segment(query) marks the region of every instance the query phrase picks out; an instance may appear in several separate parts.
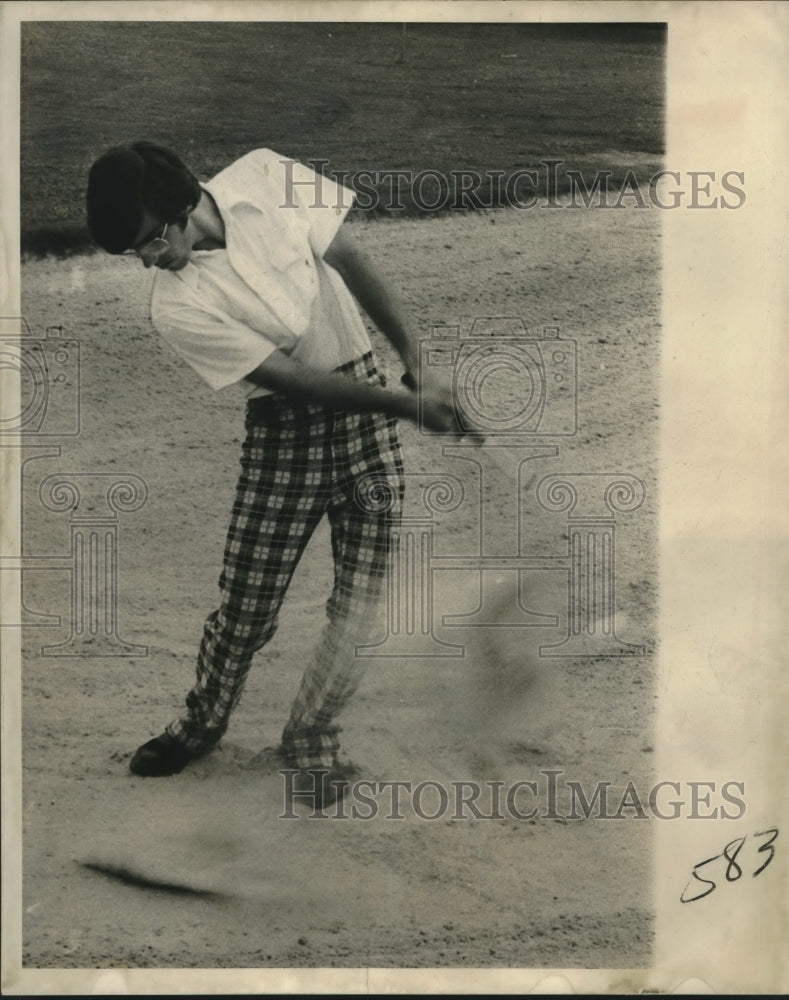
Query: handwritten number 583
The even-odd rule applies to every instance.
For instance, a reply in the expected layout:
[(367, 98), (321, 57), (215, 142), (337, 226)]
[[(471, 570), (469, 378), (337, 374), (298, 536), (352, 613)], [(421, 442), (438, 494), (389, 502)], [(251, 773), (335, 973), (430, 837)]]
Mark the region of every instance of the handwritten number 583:
[[(729, 842), (720, 853), (694, 865), (691, 876), (680, 897), (682, 904), (699, 900), (711, 894), (716, 888), (716, 882), (707, 876), (705, 877), (700, 874), (701, 869), (721, 859), (726, 860), (725, 879), (730, 882), (737, 881), (743, 874), (742, 864), (737, 859), (747, 839), (744, 835)], [(758, 853), (768, 852), (766, 860), (752, 873), (752, 877), (759, 875), (771, 862), (775, 853), (773, 843), (779, 834), (776, 828), (752, 834), (752, 837), (770, 837), (758, 847)], [(694, 895), (686, 895), (691, 887), (698, 888), (699, 885), (706, 887)]]

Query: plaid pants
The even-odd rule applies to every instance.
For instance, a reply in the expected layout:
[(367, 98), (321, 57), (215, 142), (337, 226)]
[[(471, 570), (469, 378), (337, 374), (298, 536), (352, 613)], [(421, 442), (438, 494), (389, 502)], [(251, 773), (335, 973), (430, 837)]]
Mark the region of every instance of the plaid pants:
[[(373, 609), (386, 578), (392, 523), (401, 513), (404, 479), (396, 421), (377, 414), (357, 414), (294, 401), (277, 394), (249, 400), (239, 479), (220, 580), (221, 604), (207, 619), (198, 658), (196, 683), (186, 698), (187, 714), (168, 725), (167, 731), (197, 755), (208, 751), (219, 741), (240, 698), (253, 655), (271, 639), (277, 627), (278, 612), (298, 562), (310, 538), (325, 513), (330, 520), (335, 582), (327, 604), (328, 622), (305, 672), (281, 740), (287, 760), (296, 766), (330, 765), (336, 760), (338, 727), (331, 723), (355, 691), (363, 670), (354, 652), (355, 645), (364, 641), (374, 618)], [(376, 369), (372, 352), (340, 367), (337, 372), (371, 384), (385, 385)]]

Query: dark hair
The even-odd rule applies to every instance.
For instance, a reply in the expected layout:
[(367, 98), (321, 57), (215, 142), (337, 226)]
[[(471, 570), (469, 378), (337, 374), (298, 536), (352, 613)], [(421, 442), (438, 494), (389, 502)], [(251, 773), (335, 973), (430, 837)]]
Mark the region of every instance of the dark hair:
[(201, 194), (199, 183), (194, 175), (174, 152), (158, 144), (142, 140), (132, 144), (112, 147), (94, 162), (89, 173), (86, 199), (88, 227), (95, 241), (110, 253), (118, 254), (131, 247), (142, 223), (143, 209), (147, 210), (163, 223), (175, 223), (183, 219), (199, 202)]

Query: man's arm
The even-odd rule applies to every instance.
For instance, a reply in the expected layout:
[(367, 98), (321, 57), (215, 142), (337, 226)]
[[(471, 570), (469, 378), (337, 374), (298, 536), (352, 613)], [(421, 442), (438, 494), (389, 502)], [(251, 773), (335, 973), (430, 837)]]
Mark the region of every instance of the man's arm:
[(380, 273), (369, 257), (348, 233), (346, 226), (342, 226), (324, 255), (326, 262), (340, 273), (347, 286), (377, 326), (396, 349), (406, 369), (416, 374), (419, 368), (418, 341), (417, 334), (408, 320), (405, 308), (396, 292)]
[(397, 350), (410, 377), (406, 382), (410, 390), (419, 390), (423, 424), (432, 430), (466, 436), (478, 443), (484, 442), (484, 434), (477, 429), (463, 430), (456, 415), (452, 386), (440, 380), (420, 366), (418, 337), (399, 296), (389, 282), (385, 280), (369, 257), (342, 226), (324, 255), (324, 259), (339, 272), (347, 286), (377, 326)]
[[(387, 415), (418, 422), (420, 417), (419, 398), (413, 393), (402, 390), (392, 390), (356, 381), (334, 372), (324, 373), (308, 367), (276, 349), (266, 360), (246, 377), (257, 385), (307, 402), (319, 403), (333, 408), (359, 412), (381, 412)], [(460, 435), (464, 432), (457, 426), (453, 407), (442, 399), (430, 393), (423, 393), (421, 401), (421, 417), (423, 425), (435, 432)]]

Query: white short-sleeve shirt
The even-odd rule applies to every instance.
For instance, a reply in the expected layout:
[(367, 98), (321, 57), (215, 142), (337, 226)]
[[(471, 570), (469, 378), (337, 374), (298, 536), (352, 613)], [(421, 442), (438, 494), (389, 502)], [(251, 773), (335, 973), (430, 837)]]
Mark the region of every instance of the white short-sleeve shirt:
[(245, 155), (203, 186), (214, 199), (225, 226), (225, 249), (192, 251), (189, 263), (179, 271), (158, 271), (155, 277), (151, 299), (151, 316), (154, 327), (214, 390), (240, 382), (251, 396), (269, 393), (245, 378), (277, 348), (307, 365), (326, 372), (371, 350), (369, 338), (355, 302), (341, 276), (322, 259), (354, 201), (352, 192), (298, 163), (264, 148)]

